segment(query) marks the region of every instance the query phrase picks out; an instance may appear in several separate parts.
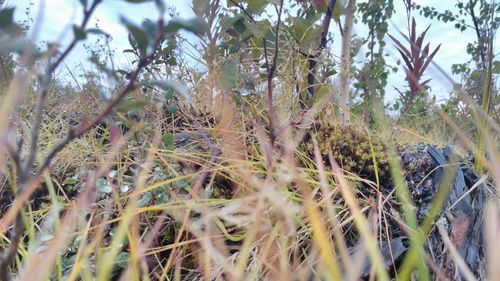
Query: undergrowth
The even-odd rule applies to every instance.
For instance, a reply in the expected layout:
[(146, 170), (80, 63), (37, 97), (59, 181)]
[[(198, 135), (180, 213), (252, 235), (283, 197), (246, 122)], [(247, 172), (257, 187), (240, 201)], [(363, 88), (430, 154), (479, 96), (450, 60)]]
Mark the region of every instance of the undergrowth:
[[(388, 72), (383, 49), (375, 51), (375, 38), (381, 46), (392, 6), (361, 3), (362, 22), (370, 27), (370, 62), (362, 66), (351, 58), (360, 50), (358, 37), (342, 37), (341, 93), (334, 79), (338, 66), (327, 39), (331, 22), (340, 22), (342, 13), (350, 35), (356, 1), (350, 1), (346, 10), (334, 1), (293, 2), (303, 18), (292, 16), (281, 1), (228, 1), (228, 8), (215, 1), (193, 1), (194, 19), (181, 20), (160, 1), (153, 1), (161, 15), (157, 22), (149, 20), (138, 25), (123, 18), (122, 22), (129, 34), (131, 65), (117, 70), (110, 54), (104, 54), (104, 45), (91, 52), (98, 72), (83, 73), (83, 85), (66, 85), (54, 74), (77, 44), (93, 34), (109, 40), (109, 35), (97, 28), (87, 28), (88, 20), (102, 0), (80, 1), (84, 10), (82, 24), (73, 26), (73, 41), (61, 51), (55, 44), (42, 52), (27, 43), (16, 57), (15, 75), (1, 88), (0, 137), (0, 279), (31, 280), (448, 280), (498, 280), (499, 205), (497, 193), (500, 188), (499, 130), (495, 104), (491, 112), (456, 86), (451, 100), (439, 105), (428, 97), (427, 81), (419, 81), (439, 47), (429, 56), (429, 44), (421, 50), (427, 29), (416, 39), (416, 21), (409, 27), (409, 43), (392, 37), (405, 63), (409, 91), (400, 92), (402, 109), (397, 113), (385, 111), (382, 91)], [(6, 20), (14, 13), (0, 4), (0, 46), (27, 31)], [(199, 47), (177, 33), (183, 28), (201, 41)], [(490, 94), (499, 94), (488, 83), (482, 100), (487, 106)], [(262, 16), (267, 7), (275, 7), (273, 22)], [(350, 78), (363, 80), (352, 85), (362, 96), (350, 95)], [(404, 0), (409, 24), (411, 12), (413, 3)], [(491, 77), (493, 64), (491, 60), (485, 73)]]

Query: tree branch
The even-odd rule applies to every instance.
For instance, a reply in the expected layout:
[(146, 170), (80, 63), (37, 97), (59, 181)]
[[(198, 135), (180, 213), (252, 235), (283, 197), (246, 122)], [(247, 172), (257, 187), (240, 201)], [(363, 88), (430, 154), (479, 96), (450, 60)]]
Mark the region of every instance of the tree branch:
[(307, 93), (307, 98), (300, 97), (301, 99), (301, 105), (304, 109), (306, 100), (314, 98), (315, 94), (316, 75), (317, 67), (317, 59), (320, 55), (322, 51), (326, 46), (327, 42), (327, 37), (333, 13), (334, 8), (336, 4), (336, 0), (329, 0), (326, 13), (322, 25), (322, 30), (320, 42), (316, 54), (312, 56), (307, 56), (309, 61), (307, 81), (308, 82)]
[(230, 0), (230, 2), (241, 10), (254, 24), (256, 22), (252, 15), (243, 7), (244, 6), (234, 0)]
[[(12, 158), (15, 162), (19, 170), (17, 195), (23, 194), (23, 190), (28, 183), (41, 176), (56, 156), (61, 151), (73, 140), (83, 135), (100, 122), (111, 113), (116, 105), (129, 93), (136, 88), (136, 81), (141, 70), (151, 61), (154, 56), (155, 52), (149, 55), (141, 58), (127, 85), (106, 107), (98, 116), (91, 121), (86, 123), (82, 123), (79, 127), (70, 129), (67, 135), (55, 145), (42, 162), (33, 176), (31, 171), (37, 151), (37, 144), (42, 121), (43, 107), (48, 94), (48, 84), (50, 76), (66, 57), (75, 46), (77, 41), (76, 37), (55, 63), (49, 66), (44, 83), (42, 91), (38, 100), (35, 116), (35, 124), (31, 132), (32, 136), (29, 154), (24, 166), (18, 159), (19, 155)], [(11, 279), (9, 269), (15, 258), (24, 229), (22, 215), (20, 210), (18, 210), (11, 235), (11, 242), (0, 263), (0, 280), (7, 281)], [(84, 12), (84, 19), (82, 22), (81, 28), (85, 27), (97, 5), (103, 0), (95, 0), (90, 8)], [(163, 19), (158, 21), (159, 31), (155, 42), (155, 46), (159, 45), (164, 37), (163, 28)], [(12, 149), (11, 154), (16, 152)]]
[(474, 7), (476, 6), (478, 0), (474, 1), (470, 0), (469, 2), (470, 14), (472, 19), (478, 42), (480, 52), (481, 62), (481, 68), (484, 70), (486, 67), (486, 56), (484, 52), (484, 41), (480, 33), (480, 29), (478, 21), (474, 11)]
[[(275, 32), (275, 47), (273, 57), (272, 64), (270, 64), (268, 56), (267, 44), (267, 40), (264, 38), (262, 38), (263, 47), (264, 51), (265, 62), (267, 73), (267, 96), (268, 108), (269, 128), (271, 145), (273, 145), (275, 141), (276, 135), (274, 121), (273, 91), (272, 80), (274, 76), (277, 66), (277, 61), (279, 49), (278, 47), (279, 41), (279, 30), (281, 22), (281, 18), (283, 7), (283, 0), (281, 0), (278, 8), (275, 4), (275, 8), (278, 15), (277, 24)], [(249, 18), (251, 22), (255, 23), (256, 22), (252, 15), (239, 3), (234, 0), (229, 1), (238, 8)]]
[[(113, 99), (108, 103), (103, 111), (99, 115), (89, 122), (82, 123), (76, 128), (71, 128), (65, 138), (61, 139), (52, 149), (47, 155), (38, 169), (37, 175), (42, 174), (46, 168), (50, 165), (51, 162), (64, 147), (73, 140), (82, 136), (97, 125), (113, 111), (115, 106), (129, 93), (137, 87), (136, 81), (142, 69), (154, 58), (155, 52), (153, 52), (148, 56), (141, 58), (135, 71), (131, 75), (129, 81), (124, 89)], [(159, 32), (155, 42), (155, 46), (161, 44), (164, 34)], [(160, 19), (158, 25), (162, 26), (164, 24)], [(163, 29), (159, 28), (160, 31)]]
[(272, 82), (277, 66), (277, 61), (279, 50), (279, 31), (281, 20), (282, 11), (283, 5), (283, 0), (280, 1), (279, 10), (277, 7), (277, 12), (278, 16), (275, 34), (275, 42), (273, 59), (271, 67), (269, 63), (266, 40), (267, 39), (263, 38), (264, 53), (266, 62), (267, 72), (267, 94), (268, 110), (269, 126), (271, 146), (273, 146), (275, 141), (276, 135), (276, 130), (274, 122), (273, 87)]
[[(23, 173), (27, 173), (25, 176), (29, 174), (31, 169), (32, 169), (37, 152), (37, 145), (41, 127), (43, 113), (45, 102), (48, 96), (50, 81), (52, 75), (57, 68), (61, 63), (69, 54), (74, 48), (79, 40), (79, 39), (75, 37), (65, 50), (54, 63), (49, 65), (46, 75), (41, 80), (42, 89), (36, 104), (33, 127), (31, 131), (31, 141), (27, 159), (23, 168)], [(84, 17), (79, 27), (79, 28), (84, 29), (93, 13), (98, 5), (103, 0), (94, 0), (88, 10), (84, 11)]]

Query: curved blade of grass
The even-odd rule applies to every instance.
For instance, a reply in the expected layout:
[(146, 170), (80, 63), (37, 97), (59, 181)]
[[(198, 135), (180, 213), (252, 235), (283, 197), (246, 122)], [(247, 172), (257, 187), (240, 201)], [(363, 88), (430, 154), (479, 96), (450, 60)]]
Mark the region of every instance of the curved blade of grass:
[(329, 276), (333, 280), (342, 280), (341, 270), (336, 259), (336, 255), (334, 249), (331, 244), (331, 242), (327, 234), (328, 232), (321, 217), (321, 215), (317, 205), (313, 200), (309, 199), (310, 200), (306, 200), (305, 205), (306, 211), (309, 218), (312, 229), (313, 235), (313, 240), (318, 248), (320, 253), (321, 259), (325, 262)]
[(261, 252), (261, 258), (257, 261), (256, 265), (252, 271), (250, 275), (249, 281), (250, 280), (259, 280), (258, 275), (260, 273), (263, 263), (267, 256), (272, 245), (275, 241), (276, 240), (279, 233), (279, 229), (281, 228), (280, 222), (278, 221), (272, 230)]
[(401, 280), (409, 280), (414, 267), (416, 267), (421, 280), (431, 280), (423, 258), (421, 254), (423, 242), (423, 238), (417, 224), (417, 220), (410, 201), (410, 195), (408, 189), (406, 188), (405, 181), (402, 175), (402, 170), (398, 159), (399, 159), (394, 151), (390, 150), (389, 163), (397, 196), (401, 202), (406, 222), (409, 228), (408, 236), (410, 240), (410, 248), (402, 265), (398, 277)]
[(331, 164), (334, 170), (335, 176), (341, 188), (342, 195), (350, 209), (354, 218), (354, 221), (361, 236), (364, 240), (367, 251), (377, 275), (377, 280), (389, 280), (389, 276), (385, 267), (382, 255), (377, 245), (377, 241), (370, 229), (367, 219), (363, 214), (351, 189), (338, 165), (335, 161), (331, 161)]

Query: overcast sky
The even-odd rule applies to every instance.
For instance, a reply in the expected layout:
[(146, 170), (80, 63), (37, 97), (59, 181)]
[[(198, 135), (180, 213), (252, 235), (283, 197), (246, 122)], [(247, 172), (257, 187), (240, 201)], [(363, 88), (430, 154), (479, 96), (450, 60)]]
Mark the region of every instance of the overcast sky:
[[(15, 14), (16, 20), (21, 21), (26, 20), (25, 10), (32, 2), (30, 15), (37, 23), (40, 13), (42, 16), (40, 31), (37, 41), (58, 42), (66, 43), (72, 37), (71, 24), (80, 22), (81, 16), (81, 6), (78, 0), (7, 0), (7, 2), (18, 7)], [(127, 34), (125, 29), (120, 23), (120, 16), (122, 15), (138, 23), (147, 18), (156, 19), (158, 14), (153, 3), (133, 4), (120, 0), (106, 0), (98, 7), (93, 20), (89, 26), (95, 25), (97, 18), (100, 28), (113, 36), (111, 47), (116, 49), (118, 64), (124, 64), (128, 59), (120, 52), (128, 47)], [(467, 43), (474, 40), (474, 33), (470, 30), (461, 33), (451, 25), (435, 21), (432, 22), (414, 13), (417, 20), (417, 28), (420, 33), (429, 23), (433, 23), (427, 35), (427, 42), (431, 42), (431, 50), (440, 43), (442, 45), (434, 60), (447, 72), (451, 75), (451, 65), (455, 63), (464, 63), (468, 58), (465, 51)], [(432, 65), (425, 74), (430, 78), (434, 78), (431, 82), (432, 90), (431, 95), (436, 95), (439, 99), (447, 97), (452, 86)], [(390, 25), (390, 33), (397, 35), (396, 26), (405, 31), (406, 15), (403, 7), (402, 0), (394, 0), (396, 7), (396, 12), (392, 19), (395, 26)], [(387, 89), (387, 99), (392, 99), (396, 96), (392, 86), (402, 88), (405, 84), (402, 68), (396, 75), (392, 74)], [(185, 0), (165, 1), (167, 4), (175, 6), (181, 17), (192, 17), (193, 13), (190, 7), (191, 1)], [(418, 0), (419, 4), (435, 6), (439, 11), (453, 8), (455, 1), (451, 0)], [(71, 68), (85, 60), (89, 56), (83, 48), (79, 47), (66, 63)], [(399, 57), (390, 40), (386, 40), (389, 46), (389, 52), (394, 58), (393, 62)], [(361, 36), (366, 36), (366, 29), (358, 24), (353, 33), (357, 33)], [(332, 26), (330, 30), (337, 34), (337, 26)], [(334, 43), (333, 48), (339, 45)], [(358, 58), (363, 58), (362, 54)], [(453, 78), (458, 81), (458, 77)]]

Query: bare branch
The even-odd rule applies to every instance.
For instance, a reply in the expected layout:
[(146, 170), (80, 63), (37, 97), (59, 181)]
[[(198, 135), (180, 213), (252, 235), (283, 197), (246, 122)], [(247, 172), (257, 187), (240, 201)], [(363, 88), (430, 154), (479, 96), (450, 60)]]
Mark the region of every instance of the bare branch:
[(277, 23), (275, 33), (275, 39), (274, 54), (273, 58), (272, 65), (269, 65), (269, 61), (268, 56), (266, 40), (267, 39), (263, 38), (264, 53), (266, 62), (267, 72), (267, 95), (268, 109), (269, 127), (271, 147), (275, 143), (276, 135), (274, 121), (273, 89), (272, 80), (274, 76), (277, 66), (277, 61), (279, 50), (278, 43), (279, 45), (279, 31), (281, 20), (282, 11), (283, 5), (283, 0), (280, 1), (279, 9), (276, 8), (278, 15)]
[[(274, 76), (277, 66), (277, 61), (279, 50), (278, 46), (279, 42), (279, 32), (284, 1), (281, 0), (279, 6), (274, 5), (278, 16), (277, 23), (275, 31), (275, 45), (273, 57), (272, 64), (270, 64), (268, 55), (267, 42), (266, 38), (262, 38), (263, 47), (264, 51), (265, 62), (267, 73), (267, 96), (268, 108), (269, 128), (271, 145), (273, 145), (275, 141), (276, 135), (274, 123), (273, 91), (272, 80)], [(251, 22), (255, 23), (256, 22), (252, 15), (247, 11), (241, 3), (239, 3), (234, 0), (229, 1), (238, 8), (249, 18)]]
[(470, 13), (471, 19), (472, 19), (478, 42), (480, 52), (481, 62), (480, 61), (482, 69), (486, 68), (486, 56), (484, 52), (484, 41), (480, 33), (480, 29), (479, 25), (478, 20), (475, 14), (474, 9), (476, 5), (477, 1), (474, 1), (470, 0), (469, 3)]
[[(37, 174), (42, 174), (59, 152), (63, 150), (65, 146), (73, 140), (82, 136), (97, 125), (113, 111), (115, 106), (129, 93), (137, 87), (136, 81), (141, 71), (154, 57), (155, 53), (154, 52), (148, 56), (141, 58), (135, 71), (131, 75), (129, 81), (124, 89), (113, 99), (108, 103), (103, 111), (99, 115), (89, 122), (81, 123), (79, 127), (70, 129), (67, 135), (57, 143), (47, 155), (40, 166), (39, 166)], [(160, 31), (155, 41), (155, 45), (159, 45), (163, 38), (164, 34)], [(163, 21), (159, 20), (158, 25), (163, 26)], [(162, 28), (158, 29), (162, 31)]]
[(7, 281), (11, 279), (9, 269), (11, 264), (16, 256), (21, 237), (24, 230), (22, 216), (19, 212), (16, 218), (10, 239), (10, 244), (7, 250), (4, 254), (0, 262), (0, 280), (4, 280)]
[[(307, 92), (308, 94), (307, 99), (312, 99), (315, 95), (316, 74), (317, 68), (317, 59), (320, 55), (322, 51), (326, 46), (327, 42), (327, 37), (333, 13), (334, 8), (336, 4), (336, 0), (329, 0), (326, 13), (323, 20), (322, 26), (322, 30), (320, 42), (316, 54), (312, 56), (310, 55), (307, 56), (309, 61), (307, 81), (308, 83)], [(301, 106), (304, 107), (306, 99), (305, 101), (301, 96)]]
[[(24, 166), (20, 162), (20, 153), (16, 153), (12, 148), (10, 153), (18, 169), (18, 187), (17, 194), (20, 195), (24, 194), (23, 189), (32, 181), (40, 177), (60, 151), (61, 151), (73, 140), (83, 135), (100, 122), (113, 111), (114, 107), (131, 91), (136, 88), (136, 81), (141, 70), (150, 63), (154, 56), (154, 52), (148, 56), (145, 56), (141, 58), (127, 85), (118, 96), (116, 96), (96, 118), (91, 121), (86, 123), (82, 123), (79, 127), (70, 129), (67, 135), (55, 145), (42, 162), (33, 176), (32, 170), (37, 150), (37, 146), (42, 120), (43, 110), (45, 101), (48, 95), (48, 89), (50, 76), (68, 55), (75, 46), (78, 41), (76, 37), (59, 58), (54, 63), (49, 66), (45, 77), (42, 81), (42, 90), (38, 100), (35, 112), (35, 123), (31, 133), (32, 136), (29, 154)], [(11, 235), (11, 242), (0, 263), (0, 280), (7, 281), (11, 279), (9, 269), (16, 255), (22, 234), (24, 230), (22, 215), (19, 208), (14, 215), (16, 217)], [(96, 7), (102, 0), (95, 0), (90, 8), (84, 11), (84, 19), (81, 25), (82, 30), (85, 27)], [(155, 42), (155, 46), (159, 45), (164, 37), (163, 30), (163, 20), (159, 19), (158, 23), (160, 32), (158, 32)], [(18, 149), (22, 149), (21, 145)]]
[[(29, 173), (33, 166), (37, 151), (37, 145), (42, 122), (42, 119), (45, 102), (48, 96), (50, 81), (50, 77), (61, 63), (75, 47), (79, 39), (75, 37), (65, 50), (54, 63), (49, 65), (45, 76), (41, 80), (42, 89), (37, 101), (34, 116), (34, 124), (31, 133), (31, 143), (27, 159), (23, 168), (23, 173)], [(84, 29), (88, 23), (92, 14), (98, 5), (103, 0), (94, 0), (88, 10), (84, 11), (84, 17), (79, 27), (79, 28)]]
[(232, 4), (233, 4), (241, 10), (254, 24), (256, 22), (252, 15), (243, 7), (244, 6), (234, 0), (230, 0)]

